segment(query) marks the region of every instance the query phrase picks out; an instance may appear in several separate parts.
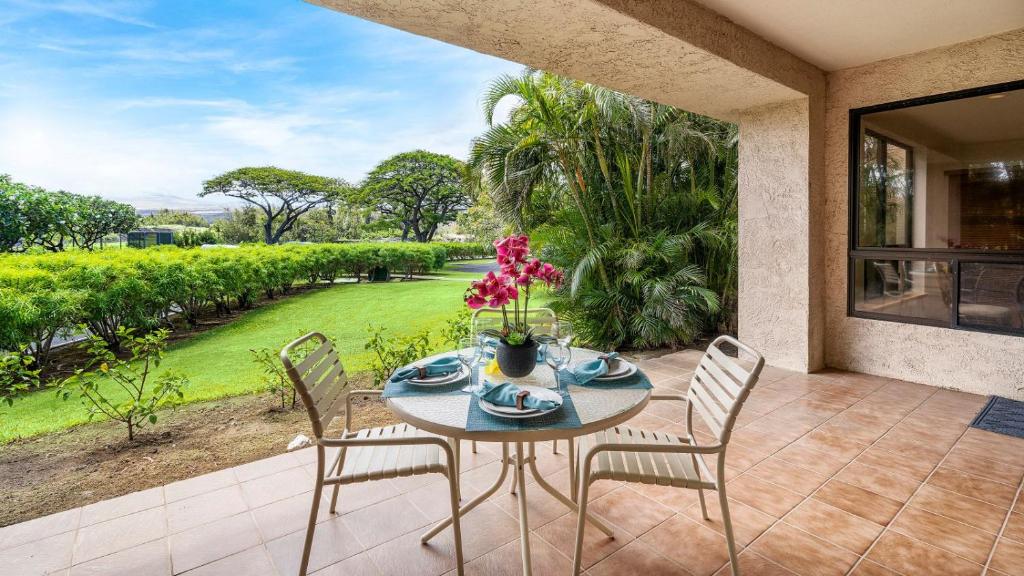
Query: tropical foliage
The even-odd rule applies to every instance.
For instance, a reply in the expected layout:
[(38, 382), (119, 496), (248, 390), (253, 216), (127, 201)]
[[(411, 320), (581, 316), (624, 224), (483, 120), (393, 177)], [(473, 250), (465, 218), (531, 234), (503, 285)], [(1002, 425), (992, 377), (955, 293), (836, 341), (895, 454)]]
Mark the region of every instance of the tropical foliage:
[(104, 236), (114, 233), (124, 233), (135, 227), (138, 219), (132, 206), (94, 196), (81, 196), (62, 191), (51, 191), (38, 187), (15, 182), (8, 175), (0, 175), (0, 251), (5, 252), (28, 249), (33, 246), (40, 246), (49, 251), (62, 251), (69, 247), (91, 250)]
[[(736, 289), (736, 127), (623, 93), (529, 69), (519, 76), (502, 76), (492, 82), (482, 102), (490, 127), (473, 142), (470, 164), (488, 189), (502, 218), (520, 230), (527, 230), (544, 244), (544, 257), (566, 270), (566, 283), (554, 306), (575, 321), (578, 333), (598, 346), (652, 347), (690, 341), (706, 329), (730, 322)], [(495, 120), (495, 108), (508, 97), (516, 101), (506, 121)]]

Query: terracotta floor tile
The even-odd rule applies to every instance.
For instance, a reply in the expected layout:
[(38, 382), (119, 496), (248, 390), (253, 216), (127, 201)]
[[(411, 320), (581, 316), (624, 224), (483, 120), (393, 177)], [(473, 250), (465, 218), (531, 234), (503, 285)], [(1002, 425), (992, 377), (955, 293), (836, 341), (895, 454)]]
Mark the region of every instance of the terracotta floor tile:
[[(590, 503), (589, 511), (607, 520), (613, 524), (624, 528), (634, 536), (638, 536), (645, 533), (670, 517), (674, 515), (674, 511), (667, 507), (628, 488), (621, 487)], [(552, 505), (561, 507), (556, 501)]]
[(77, 508), (0, 528), (0, 550), (11, 548), (74, 530), (78, 527), (81, 512), (81, 508)]
[(970, 428), (958, 442), (957, 446), (970, 453), (986, 458), (1005, 462), (1017, 466), (1024, 466), (1024, 439), (1015, 438), (974, 428)]
[[(588, 574), (592, 576), (686, 576), (690, 573), (674, 562), (659, 554), (653, 549), (640, 541), (634, 541), (589, 569)], [(509, 576), (518, 576), (519, 573), (510, 573)]]
[(1000, 507), (1007, 508), (1011, 506), (1018, 487), (1008, 485), (944, 466), (940, 466), (927, 481), (928, 484), (980, 500)]
[(761, 462), (749, 470), (748, 474), (784, 487), (803, 496), (808, 496), (826, 482), (828, 477), (813, 471), (797, 467), (774, 456)]
[(943, 463), (944, 466), (1014, 486), (1018, 485), (1024, 477), (1024, 466), (1019, 466), (985, 458), (969, 453), (958, 447), (954, 447), (947, 456)]
[(810, 470), (819, 474), (831, 477), (849, 462), (848, 461), (804, 446), (793, 444), (776, 453), (775, 457), (779, 458), (797, 466)]
[(857, 462), (853, 462), (834, 477), (837, 479), (901, 502), (904, 502), (911, 497), (918, 487), (920, 483), (912, 478), (884, 469)]
[(787, 515), (784, 521), (807, 532), (818, 536), (856, 554), (862, 554), (882, 531), (883, 526), (820, 501), (812, 498), (807, 500)]
[(999, 540), (998, 544), (995, 549), (991, 564), (991, 568), (1012, 576), (1024, 576), (1024, 544), (1003, 538)]
[[(420, 542), (419, 533), (410, 533), (365, 552), (383, 576), (439, 576), (455, 568), (456, 564), (454, 547), (450, 530), (442, 533), (425, 545)], [(296, 573), (280, 571), (283, 576)]]
[(731, 498), (760, 510), (777, 518), (782, 516), (798, 504), (804, 497), (775, 484), (770, 483), (750, 475), (744, 475), (726, 484), (726, 493)]
[(1014, 512), (1009, 515), (1002, 536), (1013, 540), (1017, 542), (1024, 543), (1024, 514)]
[[(296, 531), (303, 530), (307, 527), (312, 499), (312, 491), (274, 502), (251, 511), (264, 541), (268, 541), (276, 539)], [(325, 492), (320, 504), (317, 522), (322, 523), (338, 516), (329, 513), (329, 492)]]
[(998, 532), (1005, 518), (1006, 511), (996, 506), (926, 484), (921, 489), (910, 501), (910, 505), (927, 510), (970, 525), (992, 533)]
[(867, 448), (867, 444), (857, 442), (845, 435), (839, 429), (820, 427), (794, 443), (795, 446), (802, 446), (826, 453), (848, 461), (853, 459)]
[[(338, 517), (329, 521), (318, 524), (314, 533), (309, 563), (310, 573), (355, 555), (363, 550), (356, 537)], [(279, 574), (284, 575), (297, 574), (301, 559), (305, 536), (305, 529), (265, 543), (266, 548)], [(420, 547), (418, 534), (410, 533)], [(175, 550), (172, 544), (172, 557)], [(443, 539), (444, 533), (437, 538)]]
[(364, 548), (368, 549), (406, 533), (429, 525), (429, 519), (420, 512), (411, 502), (408, 497), (403, 495), (347, 514), (341, 517), (346, 526), (354, 533)]
[(74, 564), (80, 563), (164, 537), (166, 533), (165, 509), (158, 507), (120, 517), (79, 529), (75, 541)]
[(892, 531), (887, 531), (879, 540), (868, 555), (869, 559), (903, 574), (919, 576), (931, 575), (954, 576), (976, 576), (981, 573), (982, 567), (941, 549)]
[[(776, 521), (774, 517), (730, 498), (729, 507), (735, 540), (741, 546), (746, 546)], [(717, 493), (712, 492), (707, 495), (707, 509), (710, 520), (704, 520), (702, 514), (699, 503), (693, 505), (685, 511), (685, 515), (695, 521), (724, 535), (721, 510)]]
[(889, 423), (879, 422), (874, 422), (870, 424), (862, 424), (855, 421), (855, 417), (848, 417), (844, 419), (842, 414), (820, 427), (819, 430), (825, 431), (832, 435), (846, 438), (863, 446), (869, 445), (886, 433), (890, 427)]
[[(518, 538), (501, 547), (482, 556), (468, 563), (465, 567), (465, 575), (470, 576), (518, 576), (522, 575), (521, 543)], [(572, 565), (571, 560), (540, 538), (531, 538), (530, 550), (532, 559), (531, 566), (534, 574), (550, 574), (561, 575), (570, 573)]]
[[(744, 576), (795, 576), (793, 572), (749, 550), (745, 550), (738, 555), (740, 572)], [(727, 564), (718, 571), (714, 576), (732, 576), (731, 566)]]
[[(602, 532), (589, 524), (584, 531), (583, 559), (582, 565), (585, 570), (635, 539), (633, 535), (618, 527), (614, 527), (615, 538), (609, 538)], [(575, 547), (575, 541), (577, 522), (577, 516), (573, 513), (569, 513), (538, 529), (535, 533), (556, 549), (571, 557)]]
[(222, 559), (202, 566), (192, 571), (188, 572), (188, 576), (273, 576), (277, 574), (270, 559), (269, 555), (264, 546), (259, 545)]
[(142, 574), (166, 575), (171, 572), (170, 558), (166, 539), (160, 539), (86, 562), (72, 567), (70, 571), (70, 576), (136, 576)]
[(872, 561), (864, 559), (856, 567), (851, 573), (850, 576), (900, 576), (895, 572)]
[(937, 447), (911, 442), (900, 442), (892, 440), (887, 437), (884, 437), (877, 442), (873, 446), (881, 449), (900, 454), (904, 458), (914, 460), (919, 462), (918, 466), (924, 466), (929, 465), (933, 467), (939, 463), (948, 451), (945, 447)]
[[(553, 496), (538, 486), (532, 485), (528, 488), (527, 499), (529, 525), (531, 529), (536, 529), (560, 517), (570, 510)], [(519, 517), (518, 504), (518, 497), (505, 490), (500, 490), (487, 501), (494, 504), (518, 522)], [(590, 499), (592, 504), (598, 500)], [(442, 517), (448, 517), (447, 513)], [(616, 488), (618, 490), (627, 488)]]
[(916, 460), (911, 458), (906, 458), (900, 454), (883, 449), (876, 446), (872, 446), (857, 458), (857, 462), (898, 473), (913, 479), (919, 482), (923, 482), (933, 470), (937, 462)]
[(47, 574), (69, 566), (72, 561), (72, 552), (75, 541), (75, 532), (64, 532), (64, 533), (44, 538), (40, 540), (23, 544), (0, 551), (0, 574), (4, 574), (11, 576), (21, 576), (25, 574)]
[(258, 530), (249, 513), (244, 513), (175, 534), (170, 536), (169, 541), (172, 565), (175, 573), (183, 572), (229, 556), (260, 544), (261, 540)]
[(694, 576), (710, 576), (728, 562), (727, 542), (723, 536), (681, 515), (676, 515), (642, 537), (641, 542), (650, 546), (657, 552), (681, 565)]
[(95, 503), (84, 507), (81, 514), (80, 525), (83, 527), (113, 519), (160, 506), (164, 504), (163, 487), (158, 487)]
[(246, 464), (235, 467), (233, 470), (238, 482), (244, 482), (302, 465), (305, 461), (293, 453), (285, 453), (269, 458), (259, 460)]
[[(502, 546), (519, 536), (519, 523), (492, 502), (484, 502), (466, 515), (462, 517), (462, 527), (464, 554), (467, 561), (475, 558)], [(446, 532), (451, 533), (450, 528)]]
[[(395, 486), (394, 481), (370, 481), (340, 486), (336, 513), (344, 514), (384, 501), (399, 495), (400, 491)], [(407, 477), (426, 480), (437, 480), (441, 476), (430, 474)], [(324, 487), (324, 498), (329, 500), (333, 487)], [(310, 480), (305, 491), (311, 492), (314, 485)]]
[(751, 545), (750, 550), (800, 575), (843, 575), (852, 567), (857, 558), (857, 555), (783, 522), (777, 524)]
[[(372, 561), (367, 553), (361, 553), (329, 566), (312, 574), (312, 576), (380, 576), (381, 573)], [(245, 573), (234, 573), (226, 576), (232, 576)]]
[(698, 501), (698, 495), (696, 490), (672, 487), (642, 484), (631, 484), (626, 486), (629, 489), (634, 490), (645, 496), (654, 500), (672, 509), (678, 513), (683, 512)]
[(888, 524), (902, 506), (900, 502), (837, 480), (830, 480), (815, 494), (814, 498), (883, 526)]
[(232, 468), (222, 470), (183, 480), (169, 484), (164, 487), (165, 502), (170, 503), (190, 497), (220, 489), (238, 483)]
[(995, 539), (995, 535), (945, 517), (910, 506), (904, 509), (891, 525), (889, 529), (944, 549), (981, 565), (986, 561)]
[(314, 480), (300, 467), (295, 467), (240, 483), (244, 498), (249, 508), (256, 508), (311, 490), (314, 485)]
[(247, 506), (240, 489), (236, 484), (224, 488), (183, 499), (167, 505), (167, 519), (169, 533), (175, 533), (187, 529), (241, 513), (247, 511)]

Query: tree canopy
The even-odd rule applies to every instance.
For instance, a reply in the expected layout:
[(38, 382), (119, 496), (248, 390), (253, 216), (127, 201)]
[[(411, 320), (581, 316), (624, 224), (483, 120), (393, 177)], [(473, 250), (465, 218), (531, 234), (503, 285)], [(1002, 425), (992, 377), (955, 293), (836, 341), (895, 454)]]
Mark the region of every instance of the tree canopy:
[(268, 244), (276, 244), (295, 224), (299, 217), (316, 207), (325, 205), (345, 195), (351, 188), (342, 180), (269, 166), (265, 167), (246, 167), (233, 170), (206, 181), (199, 196), (204, 197), (213, 194), (220, 194), (242, 200), (254, 206), (262, 212), (263, 241)]
[(426, 242), (432, 240), (440, 225), (454, 221), (459, 212), (469, 207), (470, 199), (464, 177), (465, 165), (451, 156), (418, 150), (395, 155), (378, 164), (369, 174), (361, 187), (359, 198), (402, 231), (402, 239), (407, 240), (411, 234), (417, 241)]
[(195, 227), (208, 227), (209, 223), (202, 217), (196, 214), (181, 210), (173, 210), (165, 208), (142, 218), (142, 224), (149, 226), (172, 225), (181, 225)]
[(133, 206), (95, 196), (83, 196), (61, 191), (50, 191), (40, 187), (13, 182), (9, 176), (0, 174), (0, 251), (8, 251), (36, 246), (41, 246), (50, 251), (62, 251), (70, 245), (84, 249), (91, 249), (107, 234), (124, 233), (135, 227), (138, 220)]

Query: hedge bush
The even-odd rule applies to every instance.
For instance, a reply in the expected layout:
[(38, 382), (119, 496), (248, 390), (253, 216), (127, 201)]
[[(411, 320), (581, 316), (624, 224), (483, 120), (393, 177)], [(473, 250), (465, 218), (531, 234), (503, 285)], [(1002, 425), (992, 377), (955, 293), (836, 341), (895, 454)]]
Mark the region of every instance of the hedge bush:
[(464, 260), (492, 258), (495, 254), (495, 248), (492, 243), (474, 242), (432, 242), (431, 246), (438, 246), (444, 248), (447, 256), (447, 260)]
[(299, 281), (314, 285), (348, 276), (358, 279), (379, 265), (409, 275), (433, 271), (443, 266), (448, 250), (441, 244), (390, 243), (355, 243), (345, 244), (243, 245), (239, 247), (192, 248), (185, 249), (169, 246), (139, 250), (128, 249), (103, 251), (0, 255), (0, 350), (32, 350), (39, 366), (45, 363), (52, 339), (83, 324), (116, 351), (120, 346), (119, 327), (144, 331), (171, 326), (170, 315), (178, 314), (191, 325), (205, 312), (212, 310), (223, 315), (237, 308), (248, 308), (261, 295), (272, 298), (287, 292)]

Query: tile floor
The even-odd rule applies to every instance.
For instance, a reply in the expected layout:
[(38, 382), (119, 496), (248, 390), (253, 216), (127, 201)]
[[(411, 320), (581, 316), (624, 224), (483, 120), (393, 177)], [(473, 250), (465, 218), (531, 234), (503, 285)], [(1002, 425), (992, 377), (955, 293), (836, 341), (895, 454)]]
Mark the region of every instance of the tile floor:
[[(839, 371), (805, 376), (768, 367), (741, 415), (728, 456), (728, 490), (744, 575), (964, 575), (1024, 576), (1024, 506), (1019, 499), (1024, 467), (1024, 441), (966, 427), (985, 398), (893, 380)], [(306, 449), (0, 529), (0, 575), (295, 575), (311, 491), (314, 454)], [(325, 501), (310, 563), (317, 576), (366, 575), (435, 576), (454, 574), (450, 532), (443, 533), (429, 546), (419, 545), (419, 533), (447, 513), (445, 482), (435, 475), (342, 487), (339, 515), (328, 515)], [(711, 520), (702, 520), (694, 492), (669, 488), (599, 482), (592, 491), (592, 509), (618, 528), (614, 541), (591, 529), (587, 533), (584, 563), (590, 576), (718, 575), (729, 571), (715, 495), (709, 501)], [(504, 489), (463, 520), (468, 575), (518, 575), (520, 571), (516, 500)], [(568, 575), (576, 519), (536, 486), (529, 494), (535, 575)], [(684, 391), (698, 354), (682, 352), (643, 363), (659, 389)], [(481, 445), (478, 455), (464, 449), (463, 491), (466, 498), (482, 492), (493, 480), (498, 466), (495, 445)], [(683, 412), (678, 403), (655, 402), (633, 424), (640, 427), (680, 431)], [(540, 465), (555, 485), (567, 491), (567, 460), (543, 447)]]

